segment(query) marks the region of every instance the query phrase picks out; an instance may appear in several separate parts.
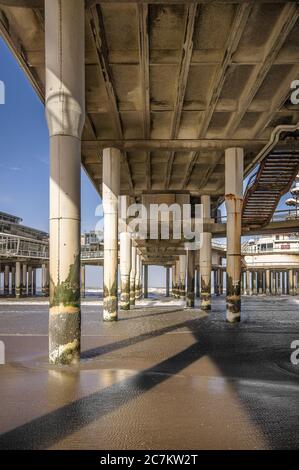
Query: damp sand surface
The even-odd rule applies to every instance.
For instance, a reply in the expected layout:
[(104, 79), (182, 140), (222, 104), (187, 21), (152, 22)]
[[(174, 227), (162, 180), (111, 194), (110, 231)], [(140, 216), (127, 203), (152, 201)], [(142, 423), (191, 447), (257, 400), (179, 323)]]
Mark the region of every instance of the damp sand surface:
[(225, 298), (213, 298), (213, 311), (209, 315), (196, 308), (192, 310), (184, 309), (183, 302), (152, 295), (151, 299), (140, 301), (131, 312), (121, 312), (118, 323), (102, 323), (102, 302), (93, 296), (84, 300), (82, 306), (82, 361), (78, 367), (54, 367), (47, 364), (48, 335), (48, 306), (45, 300), (0, 301), (0, 340), (4, 342), (6, 351), (6, 364), (0, 366), (0, 449), (158, 449), (258, 449), (299, 448), (299, 366), (291, 363), (291, 343), (299, 338), (299, 297), (244, 297), (242, 323), (230, 325), (225, 322)]

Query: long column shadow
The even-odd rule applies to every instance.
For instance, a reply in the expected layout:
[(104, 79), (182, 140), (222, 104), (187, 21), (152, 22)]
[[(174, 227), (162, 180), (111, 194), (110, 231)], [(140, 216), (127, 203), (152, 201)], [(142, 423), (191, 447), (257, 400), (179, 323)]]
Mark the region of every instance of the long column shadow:
[(164, 335), (180, 328), (190, 328), (190, 323), (194, 320), (189, 320), (183, 322), (172, 325), (156, 330), (147, 332), (142, 334), (135, 337), (129, 337), (129, 338), (111, 343), (82, 352), (81, 357), (83, 360), (95, 358), (108, 353), (134, 345), (152, 338)]
[[(158, 317), (164, 315), (168, 315), (172, 313), (177, 313), (182, 311), (181, 307), (180, 309), (170, 310), (166, 310), (162, 312), (155, 312), (147, 314), (141, 315), (133, 315), (123, 318), (119, 318), (118, 321), (127, 321), (139, 319), (144, 318), (154, 317)], [(137, 308), (137, 309), (132, 310), (132, 313), (142, 309)], [(149, 307), (152, 308), (158, 308), (156, 307)], [(172, 307), (168, 307), (169, 309)]]
[(21, 426), (0, 436), (0, 450), (15, 450), (30, 450), (47, 449), (67, 436), (79, 430), (100, 418), (116, 410), (147, 392), (168, 379), (170, 374), (174, 376), (207, 352), (201, 348), (200, 344), (196, 342), (188, 348), (152, 367), (138, 373), (132, 377), (128, 378), (100, 391), (79, 399), (58, 409)]
[(252, 423), (259, 429), (271, 448), (299, 448), (299, 410), (298, 403), (299, 377), (278, 366), (289, 361), (289, 349), (282, 347), (281, 333), (279, 329), (276, 333), (267, 334), (263, 331), (250, 331), (242, 325), (227, 325), (219, 321), (214, 321), (216, 316), (212, 314), (209, 318), (194, 319), (164, 328), (113, 344), (86, 352), (95, 356), (131, 345), (136, 343), (186, 326), (194, 337), (195, 342), (186, 349), (155, 365), (100, 391), (74, 401), (0, 436), (0, 449), (44, 449), (49, 447), (100, 418), (118, 409), (167, 380), (171, 376), (177, 374), (206, 354), (222, 374), (229, 382)]

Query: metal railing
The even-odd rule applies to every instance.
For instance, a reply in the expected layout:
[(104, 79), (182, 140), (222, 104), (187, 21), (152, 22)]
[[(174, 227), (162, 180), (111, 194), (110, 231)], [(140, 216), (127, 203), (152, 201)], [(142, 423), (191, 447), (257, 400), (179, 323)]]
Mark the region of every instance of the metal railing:
[(19, 257), (23, 258), (46, 259), (49, 257), (49, 253), (48, 246), (47, 242), (42, 242), (27, 238), (23, 237), (4, 234), (2, 233), (0, 236), (0, 257)]
[(101, 249), (101, 251), (95, 251), (89, 250), (91, 251), (85, 250), (84, 249), (81, 253), (81, 258), (82, 260), (89, 259), (103, 259), (104, 255), (104, 253)]
[(299, 210), (295, 209), (289, 209), (287, 210), (283, 210), (275, 211), (273, 214), (271, 221), (272, 222), (282, 221), (293, 220), (299, 219)]

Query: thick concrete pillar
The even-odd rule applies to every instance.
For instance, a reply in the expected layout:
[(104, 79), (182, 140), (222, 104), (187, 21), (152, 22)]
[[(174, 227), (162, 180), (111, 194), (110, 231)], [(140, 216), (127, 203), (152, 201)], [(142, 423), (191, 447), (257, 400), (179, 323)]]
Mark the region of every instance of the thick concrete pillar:
[(183, 299), (185, 299), (186, 295), (186, 262), (187, 260), (186, 255), (180, 255), (180, 259), (179, 263), (180, 269), (179, 273), (180, 281), (180, 297)]
[(12, 266), (11, 271), (11, 293), (14, 297), (16, 293), (16, 270), (15, 266)]
[(122, 310), (130, 310), (130, 283), (131, 261), (132, 241), (131, 236), (128, 230), (126, 214), (127, 214), (127, 208), (130, 202), (128, 196), (121, 196), (120, 200), (121, 208), (122, 225), (120, 235), (120, 265), (121, 287), (121, 299), (120, 306)]
[(221, 281), (221, 269), (218, 268), (216, 272), (216, 295), (219, 296), (221, 295), (221, 289), (220, 285)]
[(257, 273), (256, 271), (252, 271), (252, 287), (253, 295), (257, 295)]
[(118, 149), (110, 148), (104, 149), (103, 156), (103, 183), (102, 187), (103, 197), (104, 223), (104, 284), (103, 313), (104, 321), (115, 321), (118, 317), (118, 199), (120, 191), (120, 172), (121, 154)]
[(251, 285), (250, 272), (247, 268), (246, 273), (246, 295), (251, 295)]
[(258, 295), (263, 294), (263, 273), (260, 269), (257, 274), (258, 274)]
[(272, 270), (270, 270), (270, 294), (273, 295), (274, 293), (274, 278), (273, 274), (274, 274)]
[(46, 296), (47, 294), (47, 266), (48, 265), (44, 264), (42, 266), (42, 294)]
[(144, 298), (147, 299), (148, 297), (148, 265), (144, 265)]
[(266, 270), (266, 295), (270, 295), (270, 270)]
[(200, 298), (200, 269), (201, 268), (197, 267), (196, 272), (196, 298)]
[(273, 294), (276, 295), (278, 294), (277, 285), (277, 272), (275, 271), (273, 271), (273, 278), (274, 284), (273, 289), (274, 287)]
[(49, 349), (49, 362), (56, 364), (69, 364), (78, 362), (80, 357), (81, 316), (80, 305), (80, 197), (81, 155), (81, 136), (85, 120), (85, 52), (84, 35), (85, 15), (84, 0), (45, 0), (45, 41), (46, 63), (46, 113), (50, 137), (50, 157), (51, 161), (50, 194), (50, 294)]
[(195, 302), (195, 251), (193, 250), (188, 250), (187, 253), (187, 290), (186, 303), (186, 307), (190, 308), (194, 308)]
[(172, 281), (171, 296), (174, 297), (175, 286), (174, 281), (175, 283), (175, 265), (173, 265), (171, 269), (172, 275)]
[(34, 297), (36, 294), (36, 268), (33, 268), (32, 286), (32, 291)]
[(135, 299), (138, 300), (141, 298), (141, 289), (140, 272), (140, 268), (141, 260), (140, 255), (137, 251), (136, 253), (136, 264), (135, 283)]
[(81, 265), (81, 274), (80, 278), (81, 282), (81, 297), (84, 298), (85, 298), (86, 290), (85, 292), (86, 286), (85, 288), (86, 278), (86, 270), (85, 265)]
[(169, 297), (170, 295), (170, 268), (168, 267), (166, 267), (166, 297)]
[(217, 271), (215, 268), (213, 271), (213, 280), (214, 290), (214, 294), (215, 296), (218, 295), (218, 286), (217, 275)]
[[(203, 232), (202, 237), (202, 245), (200, 251), (200, 273), (201, 277), (200, 288), (201, 292), (200, 297), (201, 305), (201, 309), (207, 311), (211, 309), (211, 280), (212, 258), (212, 243), (211, 245), (212, 236), (210, 232)], [(210, 196), (201, 196), (201, 203), (203, 207), (203, 218), (204, 222), (210, 221), (211, 215), (211, 207)]]
[(9, 294), (9, 284), (10, 268), (7, 264), (4, 269), (4, 295), (8, 296)]
[(20, 262), (16, 262), (16, 298), (19, 300), (22, 294), (22, 283), (21, 268), (21, 264)]
[(291, 269), (289, 270), (288, 271), (289, 287), (289, 295), (294, 295), (293, 280), (293, 270)]
[(136, 284), (136, 270), (137, 252), (136, 248), (137, 247), (132, 244), (131, 257), (131, 263), (130, 282), (130, 305), (133, 306), (135, 305), (136, 297), (136, 293), (135, 291), (136, 287), (135, 282)]
[(28, 296), (32, 296), (32, 281), (33, 271), (32, 266), (28, 266)]
[(292, 269), (292, 295), (296, 295), (296, 280), (297, 282), (296, 270), (294, 269)]
[(286, 273), (284, 270), (282, 273), (282, 294), (286, 294), (287, 293), (286, 284)]
[(243, 175), (244, 153), (242, 148), (228, 148), (225, 153), (225, 199), (227, 214), (227, 313), (226, 317), (228, 322), (236, 322), (240, 321), (241, 309), (241, 230), (242, 220), (241, 222), (243, 199)]
[(178, 259), (176, 262), (176, 266), (175, 275), (176, 273), (175, 284), (176, 288), (175, 289), (175, 296), (176, 298), (180, 298), (180, 262)]
[(277, 291), (278, 295), (281, 295), (282, 294), (281, 281), (281, 273), (280, 271), (276, 274), (278, 275), (277, 278)]
[(245, 293), (245, 286), (246, 278), (244, 281), (244, 273), (245, 272), (241, 271), (241, 295), (244, 295)]
[(25, 296), (27, 295), (27, 264), (23, 264), (22, 271), (22, 295)]
[(220, 295), (223, 295), (224, 291), (224, 273), (222, 269), (220, 271)]

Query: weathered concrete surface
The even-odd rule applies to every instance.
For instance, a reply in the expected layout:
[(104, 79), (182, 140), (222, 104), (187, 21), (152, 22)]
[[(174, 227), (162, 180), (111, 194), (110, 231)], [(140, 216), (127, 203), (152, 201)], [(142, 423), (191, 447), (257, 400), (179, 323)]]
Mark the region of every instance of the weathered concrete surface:
[(232, 325), (225, 323), (225, 303), (223, 298), (213, 298), (213, 311), (208, 314), (182, 309), (183, 303), (171, 300), (171, 307), (165, 299), (158, 302), (150, 301), (147, 309), (137, 307), (130, 312), (121, 312), (118, 324), (102, 323), (99, 305), (95, 302), (83, 302), (83, 342), (84, 358), (80, 366), (58, 367), (47, 365), (47, 303), (32, 304), (0, 302), (0, 339), (6, 343), (7, 366), (0, 366), (0, 448), (105, 449), (178, 449), (291, 448), (299, 448), (298, 418), (299, 367), (290, 364), (291, 342), (299, 337), (299, 297), (246, 298), (242, 307), (242, 323)]

